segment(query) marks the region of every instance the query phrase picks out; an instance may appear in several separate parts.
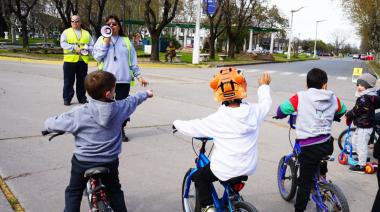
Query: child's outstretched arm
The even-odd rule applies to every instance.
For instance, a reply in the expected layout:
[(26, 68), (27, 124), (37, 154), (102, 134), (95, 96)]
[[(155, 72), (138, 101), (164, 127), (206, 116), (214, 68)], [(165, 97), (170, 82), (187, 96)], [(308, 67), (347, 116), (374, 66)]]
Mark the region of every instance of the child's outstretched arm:
[(61, 132), (65, 132), (74, 133), (77, 128), (77, 125), (74, 123), (75, 117), (74, 109), (70, 111), (57, 116), (51, 117), (46, 120), (44, 124), (44, 129), (50, 132), (61, 131)]
[(272, 101), (270, 93), (270, 89), (269, 85), (271, 81), (271, 78), (269, 74), (265, 72), (258, 78), (259, 87), (257, 92), (258, 96), (258, 108), (259, 114), (257, 115), (258, 119), (259, 120), (263, 120), (270, 110), (272, 103)]
[(176, 129), (177, 130), (181, 133), (188, 136), (197, 137), (213, 137), (213, 132), (212, 128), (215, 127), (215, 123), (218, 123), (218, 118), (213, 115), (215, 114), (212, 114), (202, 119), (195, 119), (187, 121), (177, 120), (174, 121), (173, 124)]
[(120, 101), (124, 104), (122, 108), (123, 112), (122, 116), (128, 117), (134, 112), (138, 105), (139, 105), (148, 98), (154, 97), (153, 96), (153, 91), (152, 90), (148, 90), (144, 91), (140, 91), (127, 97), (126, 99)]
[(277, 113), (275, 117), (275, 118), (280, 119), (282, 119), (296, 112), (297, 112), (298, 102), (298, 95), (296, 94), (289, 99), (288, 99), (282, 103), (281, 103), (277, 109)]

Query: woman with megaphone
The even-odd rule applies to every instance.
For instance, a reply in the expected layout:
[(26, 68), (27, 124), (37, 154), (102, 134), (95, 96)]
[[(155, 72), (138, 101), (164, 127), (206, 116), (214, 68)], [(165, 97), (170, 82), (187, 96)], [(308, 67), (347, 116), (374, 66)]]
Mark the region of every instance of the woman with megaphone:
[[(119, 18), (115, 15), (111, 15), (106, 18), (106, 26), (102, 27), (101, 31), (102, 35), (98, 39), (94, 46), (93, 53), (94, 58), (98, 61), (98, 69), (101, 70), (113, 73), (117, 79), (116, 86), (116, 93), (115, 100), (126, 99), (129, 95), (130, 87), (134, 85), (134, 80), (136, 77), (142, 86), (147, 86), (148, 82), (141, 76), (141, 71), (138, 66), (137, 61), (137, 55), (135, 49), (129, 39), (124, 33)], [(122, 139), (125, 143), (130, 139), (125, 135), (124, 128), (129, 118), (124, 123), (122, 129)]]

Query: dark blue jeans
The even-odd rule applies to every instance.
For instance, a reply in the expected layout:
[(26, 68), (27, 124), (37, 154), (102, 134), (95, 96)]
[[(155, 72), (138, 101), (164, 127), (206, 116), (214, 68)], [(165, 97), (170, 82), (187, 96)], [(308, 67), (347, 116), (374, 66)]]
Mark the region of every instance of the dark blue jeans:
[(87, 169), (100, 166), (107, 167), (110, 171), (110, 173), (102, 178), (102, 182), (106, 187), (107, 191), (107, 195), (110, 200), (110, 204), (112, 208), (115, 212), (127, 212), (126, 204), (125, 204), (123, 191), (121, 190), (121, 186), (119, 181), (118, 172), (119, 161), (118, 159), (114, 161), (106, 163), (101, 163), (81, 161), (77, 160), (74, 155), (72, 158), (72, 164), (70, 181), (65, 191), (65, 207), (64, 212), (80, 212), (80, 206), (82, 198), (83, 192), (85, 188), (87, 181), (84, 177), (84, 173)]
[(64, 82), (63, 93), (63, 100), (66, 102), (71, 102), (72, 99), (74, 95), (74, 88), (73, 88), (75, 80), (76, 78), (76, 95), (79, 102), (83, 102), (87, 100), (86, 95), (86, 91), (84, 87), (84, 81), (88, 71), (88, 66), (85, 62), (81, 61), (77, 61), (79, 62), (72, 63), (68, 62), (64, 62), (63, 67)]

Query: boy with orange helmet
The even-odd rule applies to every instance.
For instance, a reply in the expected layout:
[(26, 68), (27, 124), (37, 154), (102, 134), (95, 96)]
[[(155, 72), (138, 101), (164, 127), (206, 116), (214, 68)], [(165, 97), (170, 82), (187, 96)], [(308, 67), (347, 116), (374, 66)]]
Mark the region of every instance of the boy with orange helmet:
[(252, 175), (255, 171), (258, 159), (257, 148), (257, 143), (260, 126), (270, 109), (272, 102), (269, 85), (271, 80), (270, 75), (265, 72), (258, 80), (259, 84), (258, 93), (258, 103), (254, 104), (242, 101), (246, 97), (247, 85), (245, 78), (240, 70), (233, 68), (227, 68), (219, 71), (210, 82), (210, 86), (214, 92), (215, 99), (222, 104), (216, 112), (202, 119), (196, 119), (188, 121), (183, 121), (177, 120), (173, 122), (174, 127), (180, 132), (187, 135), (195, 137), (212, 137), (214, 141), (214, 150), (209, 164), (198, 171), (194, 177), (195, 185), (199, 190), (199, 198), (201, 207), (204, 209), (212, 208), (213, 201), (211, 195), (211, 190), (210, 183), (217, 180), (226, 181), (232, 178), (244, 175)]

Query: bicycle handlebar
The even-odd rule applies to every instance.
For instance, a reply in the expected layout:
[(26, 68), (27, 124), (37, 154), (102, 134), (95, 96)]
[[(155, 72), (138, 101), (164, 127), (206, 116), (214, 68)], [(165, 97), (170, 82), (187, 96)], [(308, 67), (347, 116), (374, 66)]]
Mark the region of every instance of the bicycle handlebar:
[(50, 141), (54, 138), (58, 136), (62, 135), (66, 132), (62, 131), (59, 131), (51, 132), (47, 130), (43, 130), (42, 132), (41, 130), (41, 134), (44, 136), (48, 135), (52, 133), (53, 133), (49, 138), (48, 140)]

